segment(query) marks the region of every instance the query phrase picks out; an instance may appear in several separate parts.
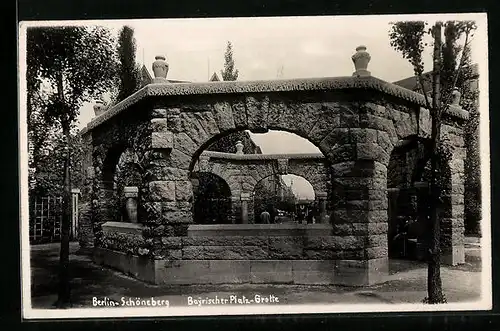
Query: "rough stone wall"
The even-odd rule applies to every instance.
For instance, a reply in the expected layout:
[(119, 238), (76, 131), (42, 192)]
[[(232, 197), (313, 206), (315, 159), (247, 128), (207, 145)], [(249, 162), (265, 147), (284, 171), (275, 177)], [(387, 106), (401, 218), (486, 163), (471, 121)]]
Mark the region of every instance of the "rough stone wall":
[[(165, 246), (161, 238), (167, 236), (185, 236), (192, 221), (192, 188), (190, 174), (201, 152), (214, 141), (230, 132), (241, 130), (260, 132), (270, 129), (289, 131), (307, 139), (320, 148), (328, 163), (332, 194), (329, 199), (333, 210), (330, 217), (335, 235), (341, 237), (357, 236), (363, 239), (363, 245), (352, 245), (361, 252), (350, 257), (354, 259), (387, 258), (387, 166), (394, 145), (410, 136), (424, 134), (427, 121), (417, 114), (419, 107), (400, 99), (386, 97), (380, 93), (371, 94), (364, 90), (337, 93), (305, 91), (208, 95), (198, 95), (156, 98), (156, 103), (135, 113), (148, 114), (148, 118), (127, 126), (126, 114), (131, 113), (131, 108), (93, 130), (93, 145), (106, 151), (115, 134), (122, 140), (126, 137), (137, 137), (141, 143), (134, 146), (145, 149), (137, 152), (143, 163), (144, 173), (143, 187), (140, 193), (140, 206), (144, 211), (139, 220), (146, 226), (145, 238), (157, 244), (155, 250)], [(243, 181), (234, 180), (228, 183), (234, 197), (236, 192), (251, 192), (258, 179), (276, 173), (273, 165), (263, 167), (249, 164), (246, 173), (233, 173), (227, 176)], [(97, 170), (102, 164), (99, 157), (106, 154), (99, 150), (94, 157), (94, 165)], [(459, 204), (452, 204), (452, 213), (460, 210)], [(122, 128), (134, 128), (127, 135)], [(112, 128), (113, 121), (120, 123), (119, 127)], [(454, 190), (460, 190), (460, 184), (453, 184)], [(458, 222), (451, 222), (454, 230)], [(454, 159), (460, 159), (456, 151)], [(212, 172), (220, 173), (220, 168)]]
[[(128, 149), (140, 159), (144, 159), (146, 146), (150, 146), (148, 128), (145, 122), (144, 113), (136, 112), (130, 112), (119, 118), (113, 119), (100, 130), (91, 131), (84, 134), (85, 144), (85, 160), (84, 164), (85, 180), (82, 190), (80, 225), (81, 247), (93, 247), (96, 243), (99, 247), (103, 245), (103, 237), (101, 225), (108, 221), (120, 221), (120, 216), (123, 209), (122, 200), (119, 194), (126, 182), (117, 185), (116, 176), (121, 171), (117, 168), (121, 155)], [(144, 183), (147, 183), (147, 174), (136, 169), (135, 183), (141, 183), (140, 188), (144, 192)], [(137, 164), (140, 170), (143, 165)], [(140, 191), (139, 202), (142, 195)]]
[[(328, 193), (330, 182), (329, 174), (325, 159), (286, 159), (287, 166), (287, 170), (279, 169), (278, 160), (265, 158), (259, 159), (232, 159), (214, 158), (212, 157), (203, 171), (213, 173), (225, 180), (231, 189), (233, 201), (237, 201), (243, 192), (247, 192), (251, 194), (248, 213), (250, 223), (255, 223), (254, 207), (252, 204), (255, 200), (255, 195), (260, 193), (256, 191), (262, 183), (277, 175), (293, 174), (303, 177), (311, 183), (315, 192), (323, 192)], [(240, 211), (236, 205), (233, 211), (234, 222), (238, 223), (240, 219), (239, 215)], [(274, 183), (271, 188), (270, 184), (268, 188), (274, 192)]]
[(215, 142), (210, 145), (207, 149), (209, 151), (213, 151), (229, 153), (236, 153), (236, 142), (241, 141), (243, 145), (243, 150), (244, 154), (261, 154), (260, 148), (253, 141), (247, 131), (238, 131), (240, 132), (235, 132), (221, 138)]

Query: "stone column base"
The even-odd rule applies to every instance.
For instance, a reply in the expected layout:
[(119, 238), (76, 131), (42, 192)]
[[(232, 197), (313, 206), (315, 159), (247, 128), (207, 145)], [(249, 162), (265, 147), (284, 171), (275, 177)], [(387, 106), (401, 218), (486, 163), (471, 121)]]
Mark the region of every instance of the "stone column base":
[[(465, 263), (465, 249), (464, 245), (455, 245), (457, 246), (447, 248), (442, 250), (441, 257), (441, 265), (447, 265), (453, 266)], [(417, 255), (416, 257), (418, 261), (426, 261), (427, 256), (426, 247), (423, 243), (417, 243)]]
[(465, 249), (464, 245), (455, 245), (457, 246), (449, 247), (447, 248), (442, 250), (441, 257), (441, 263), (444, 265), (449, 265), (454, 266), (456, 265), (465, 263)]
[(383, 282), (387, 279), (388, 271), (388, 259), (384, 258), (365, 261), (343, 260), (208, 260), (155, 260), (102, 248), (95, 248), (94, 263), (109, 266), (135, 278), (146, 282), (160, 285), (223, 284), (282, 284), (365, 286)]

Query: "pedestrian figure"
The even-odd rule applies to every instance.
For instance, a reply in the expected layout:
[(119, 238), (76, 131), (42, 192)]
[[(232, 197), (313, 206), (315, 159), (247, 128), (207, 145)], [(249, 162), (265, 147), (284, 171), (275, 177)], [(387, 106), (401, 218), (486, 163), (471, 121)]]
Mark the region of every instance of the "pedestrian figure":
[(265, 210), (261, 213), (260, 217), (262, 225), (263, 224), (269, 224), (270, 222), (270, 213)]

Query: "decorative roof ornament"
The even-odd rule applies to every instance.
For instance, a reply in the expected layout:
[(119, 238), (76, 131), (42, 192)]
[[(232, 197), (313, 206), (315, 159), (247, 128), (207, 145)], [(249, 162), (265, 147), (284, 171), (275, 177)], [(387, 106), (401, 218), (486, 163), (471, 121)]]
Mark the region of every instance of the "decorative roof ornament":
[(361, 45), (356, 48), (356, 53), (352, 56), (352, 60), (354, 64), (355, 68), (355, 73), (354, 71), (353, 76), (360, 77), (372, 76), (371, 75), (370, 71), (367, 70), (368, 63), (370, 62), (371, 58), (370, 54), (366, 51), (366, 46)]
[(454, 89), (452, 93), (452, 105), (459, 106), (459, 104), (461, 100), (461, 94), (458, 88), (454, 88)]
[(166, 78), (168, 73), (169, 67), (168, 63), (166, 61), (166, 57), (162, 55), (155, 56), (155, 60), (152, 65), (152, 68), (154, 75), (153, 83), (166, 83), (168, 82)]
[(95, 103), (93, 107), (95, 115), (95, 116), (99, 116), (103, 114), (106, 110), (106, 107), (103, 100), (99, 99), (95, 100)]
[(242, 142), (243, 141), (237, 141), (236, 146), (236, 154), (240, 154), (238, 155), (244, 154), (243, 147), (244, 149), (244, 146)]

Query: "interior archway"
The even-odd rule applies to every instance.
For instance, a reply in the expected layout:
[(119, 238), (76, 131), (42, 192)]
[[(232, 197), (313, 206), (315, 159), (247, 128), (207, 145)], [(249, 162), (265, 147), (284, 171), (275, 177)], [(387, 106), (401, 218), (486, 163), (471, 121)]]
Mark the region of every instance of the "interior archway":
[(428, 184), (426, 166), (429, 155), (429, 145), (427, 140), (410, 139), (406, 140), (392, 151), (388, 165), (387, 178), (388, 200), (388, 249), (390, 258), (419, 259), (421, 254), (419, 246), (426, 227), (425, 217), (428, 204)]
[(311, 184), (303, 177), (291, 174), (286, 175), (272, 175), (264, 178), (256, 184), (254, 191), (254, 206), (255, 223), (262, 223), (264, 222), (261, 216), (265, 210), (270, 214), (270, 223), (299, 223), (304, 222), (311, 223), (315, 223), (319, 215), (319, 207), (315, 198), (315, 193)]
[(223, 179), (216, 175), (211, 173), (201, 172), (193, 175), (194, 205), (193, 209), (194, 213), (193, 217), (196, 224), (226, 224), (231, 223), (231, 191), (228, 185)]

